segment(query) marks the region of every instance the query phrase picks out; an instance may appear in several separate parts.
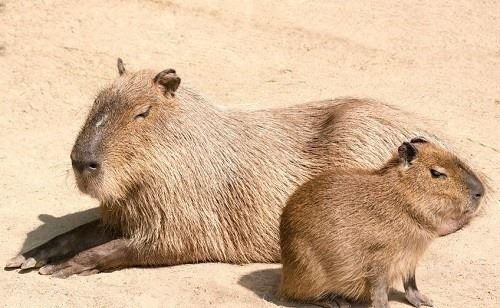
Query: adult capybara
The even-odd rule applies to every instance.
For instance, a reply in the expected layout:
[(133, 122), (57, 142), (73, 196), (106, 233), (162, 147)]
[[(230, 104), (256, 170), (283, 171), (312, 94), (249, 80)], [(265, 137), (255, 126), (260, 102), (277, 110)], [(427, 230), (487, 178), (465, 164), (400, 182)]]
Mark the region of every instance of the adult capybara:
[(381, 168), (372, 170), (348, 169), (328, 171), (317, 176), (302, 186), (292, 195), (283, 211), (280, 227), (281, 258), (283, 265), (281, 294), (289, 299), (314, 302), (326, 306), (335, 304), (347, 306), (346, 300), (372, 300), (374, 308), (389, 308), (387, 293), (395, 281), (402, 278), (408, 301), (417, 307), (423, 305), (432, 306), (431, 300), (417, 290), (415, 278), (415, 270), (417, 262), (432, 240), (439, 235), (450, 233), (467, 224), (475, 215), (484, 192), (483, 184), (470, 168), (448, 151), (421, 138), (417, 138), (400, 146), (397, 153)]
[[(416, 134), (434, 138), (414, 124), (419, 122), (414, 117), (381, 103), (356, 99), (340, 99), (310, 103), (284, 108), (249, 111), (218, 109), (192, 90), (180, 86), (180, 79), (174, 70), (127, 72), (120, 60), (118, 66), (119, 76), (110, 86), (99, 93), (70, 154), (78, 188), (100, 201), (102, 218), (61, 235), (43, 245), (9, 260), (7, 267), (42, 267), (39, 272), (64, 277), (77, 273), (88, 273), (131, 266), (162, 265), (213, 261), (235, 263), (279, 261), (279, 218), (286, 201), (296, 188), (329, 166), (376, 168), (382, 166), (394, 147)], [(54, 265), (54, 260), (70, 256), (67, 261)]]

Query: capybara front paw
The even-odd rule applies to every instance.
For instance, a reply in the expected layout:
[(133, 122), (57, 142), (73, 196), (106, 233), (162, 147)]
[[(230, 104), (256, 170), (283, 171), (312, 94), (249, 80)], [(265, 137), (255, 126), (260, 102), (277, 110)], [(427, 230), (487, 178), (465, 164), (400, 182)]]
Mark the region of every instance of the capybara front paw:
[(434, 305), (433, 304), (432, 300), (417, 290), (408, 290), (406, 293), (406, 297), (407, 299), (412, 305), (416, 307), (427, 306), (431, 307)]
[(64, 278), (77, 274), (80, 275), (88, 275), (95, 274), (104, 270), (116, 268), (122, 268), (133, 264), (137, 264), (131, 255), (129, 244), (129, 240), (125, 239), (116, 239), (99, 246), (97, 246), (81, 252), (73, 257), (60, 263), (47, 265), (40, 268), (39, 273), (43, 275), (52, 275), (53, 277)]

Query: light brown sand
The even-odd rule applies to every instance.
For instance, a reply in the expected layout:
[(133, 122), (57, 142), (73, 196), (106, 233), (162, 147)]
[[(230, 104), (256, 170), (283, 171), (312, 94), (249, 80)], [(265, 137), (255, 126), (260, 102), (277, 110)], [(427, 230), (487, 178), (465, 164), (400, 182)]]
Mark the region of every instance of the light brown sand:
[[(75, 137), (97, 90), (116, 76), (115, 60), (118, 56), (123, 57), (129, 69), (150, 67), (156, 69), (175, 68), (183, 80), (220, 105), (249, 108), (273, 106), (348, 95), (381, 99), (428, 118), (454, 138), (459, 149), (469, 152), (481, 171), (489, 175), (493, 189), (500, 185), (500, 4), (495, 1), (430, 1), (404, 5), (383, 1), (370, 3), (363, 1), (291, 1), (270, 4), (265, 1), (55, 1), (3, 0), (0, 15), (0, 220), (0, 260), (5, 260), (91, 218), (97, 202), (81, 195), (75, 187), (70, 169), (69, 153)], [(114, 307), (160, 306), (171, 307), (271, 307), (278, 302), (274, 295), (279, 278), (279, 265), (249, 265), (201, 264), (152, 269), (130, 269), (86, 277), (72, 277), (66, 280), (52, 279), (32, 272), (25, 274), (0, 270), (0, 303), (7, 307), (72, 307), (81, 306)], [(500, 197), (498, 193), (491, 196), (486, 214), (465, 230), (438, 240), (433, 244), (417, 271), (420, 288), (435, 301), (435, 307), (500, 307)], [(393, 307), (408, 307), (400, 293), (391, 297)]]

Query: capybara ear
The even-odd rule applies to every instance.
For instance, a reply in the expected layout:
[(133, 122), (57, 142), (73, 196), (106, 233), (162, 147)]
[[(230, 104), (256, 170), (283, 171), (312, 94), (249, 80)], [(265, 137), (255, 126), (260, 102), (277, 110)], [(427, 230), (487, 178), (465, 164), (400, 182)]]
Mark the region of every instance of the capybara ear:
[(118, 71), (120, 76), (124, 74), (126, 72), (123, 61), (121, 58), (118, 58), (117, 61), (117, 65)]
[(411, 143), (428, 143), (428, 140), (425, 138), (421, 136), (417, 136), (419, 137), (416, 137), (410, 140)]
[(176, 91), (180, 84), (181, 78), (176, 75), (176, 71), (173, 69), (167, 69), (157, 74), (153, 80), (155, 84), (159, 85), (163, 93), (165, 94), (169, 93), (172, 94)]
[(400, 160), (406, 165), (404, 166), (409, 166), (415, 159), (417, 155), (417, 150), (414, 145), (408, 142), (405, 142), (398, 148), (398, 152)]

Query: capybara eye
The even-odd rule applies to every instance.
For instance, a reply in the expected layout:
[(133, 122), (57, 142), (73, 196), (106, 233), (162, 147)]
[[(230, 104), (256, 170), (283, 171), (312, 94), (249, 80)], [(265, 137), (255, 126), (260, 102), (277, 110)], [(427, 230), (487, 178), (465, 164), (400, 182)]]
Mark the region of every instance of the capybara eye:
[(447, 175), (445, 173), (438, 171), (434, 169), (430, 169), (431, 174), (433, 178), (438, 178), (443, 179), (447, 178)]
[(143, 110), (133, 118), (136, 120), (142, 120), (148, 116), (151, 108), (151, 106), (147, 106), (146, 108), (143, 108)]

